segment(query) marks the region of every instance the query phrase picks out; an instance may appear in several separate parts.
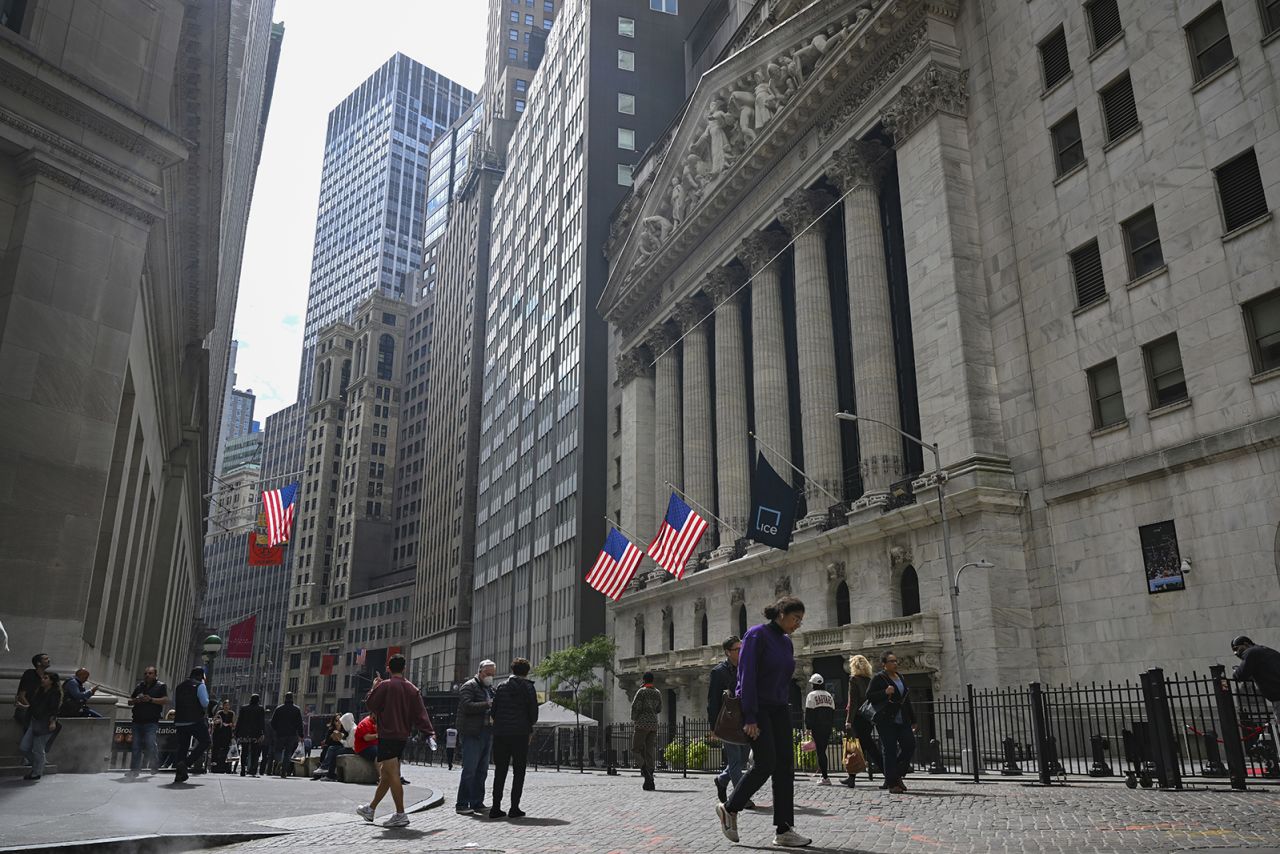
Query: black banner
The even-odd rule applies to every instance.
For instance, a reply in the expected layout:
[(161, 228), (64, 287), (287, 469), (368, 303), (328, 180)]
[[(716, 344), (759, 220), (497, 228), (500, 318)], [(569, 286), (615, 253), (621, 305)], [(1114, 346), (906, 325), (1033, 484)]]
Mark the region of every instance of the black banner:
[(748, 523), (747, 538), (783, 550), (788, 549), (795, 521), (797, 506), (797, 491), (773, 469), (763, 454), (758, 452), (752, 483), (752, 506)]

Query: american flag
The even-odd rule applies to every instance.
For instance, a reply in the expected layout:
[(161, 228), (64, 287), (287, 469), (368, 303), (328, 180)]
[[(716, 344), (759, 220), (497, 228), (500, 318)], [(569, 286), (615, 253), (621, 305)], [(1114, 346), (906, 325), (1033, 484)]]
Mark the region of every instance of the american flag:
[(682, 578), (686, 563), (707, 527), (707, 522), (687, 505), (674, 491), (670, 499), (666, 515), (655, 538), (648, 548), (648, 554), (661, 566), (677, 578)]
[(615, 528), (611, 528), (598, 559), (586, 577), (587, 584), (615, 601), (619, 599), (634, 575), (643, 554), (629, 539)]
[(288, 542), (293, 522), (295, 498), (299, 484), (294, 483), (280, 489), (263, 492), (263, 504), (268, 530), (268, 546), (274, 546)]
[(366, 648), (359, 648), (356, 653), (355, 660), (356, 666), (363, 667), (366, 662)]

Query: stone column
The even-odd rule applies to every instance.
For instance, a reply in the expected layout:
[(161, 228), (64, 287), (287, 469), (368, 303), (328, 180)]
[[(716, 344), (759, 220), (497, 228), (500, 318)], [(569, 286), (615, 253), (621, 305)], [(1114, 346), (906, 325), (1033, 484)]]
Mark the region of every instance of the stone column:
[(752, 369), (755, 434), (775, 452), (765, 451), (775, 469), (787, 480), (793, 480), (793, 474), (787, 465), (775, 457), (779, 454), (791, 458), (790, 410), (781, 287), (781, 259), (774, 260), (787, 244), (786, 236), (776, 231), (763, 231), (748, 236), (741, 245), (739, 256), (754, 277), (751, 286)]
[(668, 481), (680, 487), (683, 483), (681, 396), (679, 365), (679, 347), (672, 346), (678, 339), (678, 334), (671, 324), (661, 323), (650, 335), (647, 345), (656, 359), (655, 374), (655, 476), (654, 495), (655, 521), (659, 524), (664, 517), (669, 496), (669, 488), (664, 484)]
[(837, 151), (826, 173), (844, 192), (845, 235), (856, 413), (892, 425), (892, 429), (870, 421), (860, 421), (857, 426), (864, 497), (859, 504), (882, 504), (886, 500), (890, 484), (903, 477), (902, 438), (893, 428), (901, 427), (891, 307), (880, 214), (878, 185), (887, 151), (880, 143), (852, 140)]
[(719, 553), (728, 553), (736, 539), (743, 536), (750, 507), (750, 481), (746, 383), (741, 300), (745, 278), (739, 267), (719, 267), (711, 272), (709, 291), (715, 306), (715, 407), (718, 501), (718, 513), (735, 531), (721, 531)]
[[(617, 382), (621, 390), (622, 421), (619, 448), (622, 461), (621, 514), (620, 524), (637, 536), (647, 536), (656, 529), (655, 510), (655, 492), (666, 492), (655, 488), (655, 386), (651, 355), (647, 347), (641, 345), (617, 356)], [(642, 548), (648, 543), (637, 543)]]
[[(684, 491), (693, 501), (712, 512), (716, 512), (715, 475), (715, 453), (710, 360), (708, 333), (711, 321), (706, 319), (710, 311), (709, 301), (698, 295), (682, 301), (676, 308), (683, 333), (683, 383)], [(708, 517), (709, 528), (697, 553), (714, 548), (717, 542), (715, 520)], [(706, 513), (697, 511), (706, 518)]]
[[(835, 415), (838, 407), (834, 338), (825, 243), (825, 226), (819, 217), (836, 201), (827, 193), (816, 190), (802, 190), (785, 199), (780, 219), (789, 232), (794, 236), (796, 321), (804, 469), (807, 475), (836, 497), (842, 494), (841, 456), (838, 425)], [(804, 524), (812, 525), (825, 518), (827, 507), (836, 502), (809, 482), (806, 486), (809, 502)]]

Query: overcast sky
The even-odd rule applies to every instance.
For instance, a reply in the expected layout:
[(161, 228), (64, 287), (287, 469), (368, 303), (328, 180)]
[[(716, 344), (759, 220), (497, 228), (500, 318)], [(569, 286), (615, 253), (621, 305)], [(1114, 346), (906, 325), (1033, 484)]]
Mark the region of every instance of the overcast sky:
[(257, 397), (254, 418), (259, 421), (295, 400), (326, 124), (329, 111), (398, 50), (476, 92), (482, 81), (486, 0), (362, 0), (358, 3), (335, 0), (277, 0), (274, 19), (285, 22), (285, 36), (248, 226), (234, 334), (239, 343), (236, 387), (253, 389)]

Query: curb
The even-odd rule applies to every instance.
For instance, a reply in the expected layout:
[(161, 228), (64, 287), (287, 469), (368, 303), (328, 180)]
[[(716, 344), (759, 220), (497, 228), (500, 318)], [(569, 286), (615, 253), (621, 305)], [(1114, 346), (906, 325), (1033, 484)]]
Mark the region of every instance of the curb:
[(96, 852), (126, 852), (130, 854), (167, 854), (174, 852), (195, 851), (289, 835), (287, 831), (202, 833), (182, 834), (157, 834), (117, 837), (38, 845), (28, 845), (0, 848), (0, 852), (41, 851), (56, 851), (62, 854), (92, 854)]

